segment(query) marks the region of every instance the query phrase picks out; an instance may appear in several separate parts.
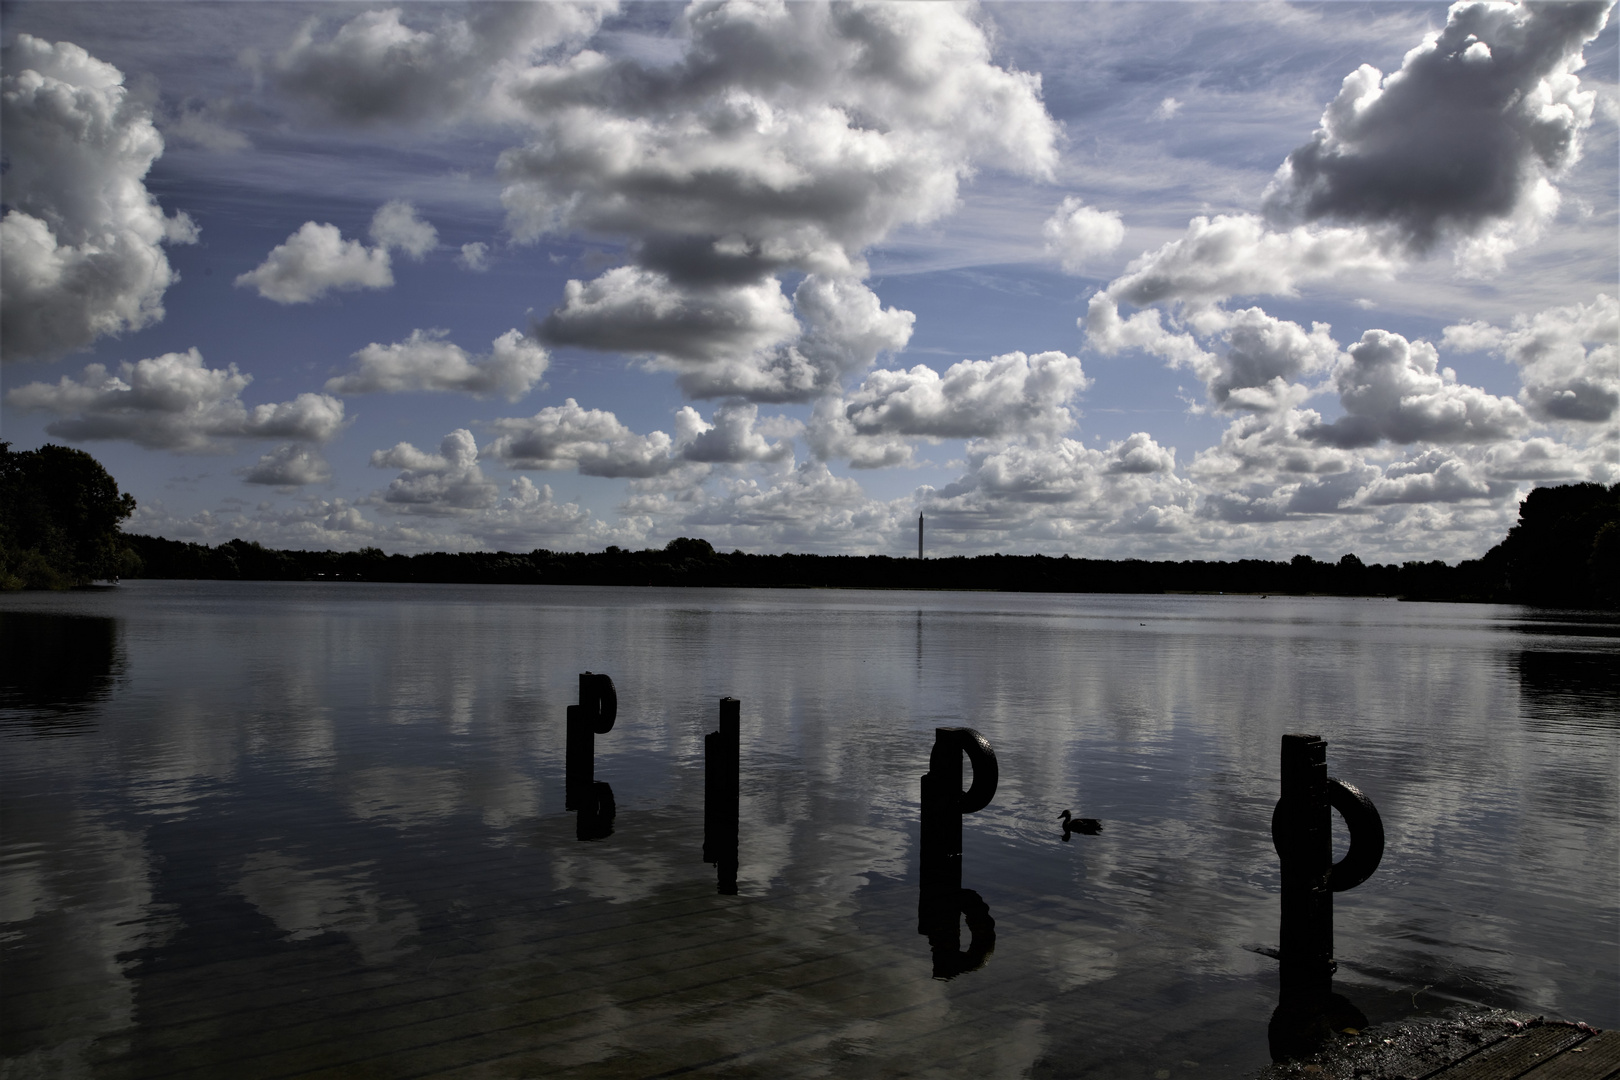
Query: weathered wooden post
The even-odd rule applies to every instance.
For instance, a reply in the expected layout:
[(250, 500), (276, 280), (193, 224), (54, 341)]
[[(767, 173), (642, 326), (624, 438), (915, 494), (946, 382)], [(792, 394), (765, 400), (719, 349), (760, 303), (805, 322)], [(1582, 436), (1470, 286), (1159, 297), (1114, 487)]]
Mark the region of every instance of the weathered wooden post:
[[(1281, 795), (1272, 816), (1272, 837), (1280, 859), (1282, 899), (1279, 938), (1280, 984), (1279, 1005), (1271, 1024), (1272, 1053), (1278, 1060), (1311, 1051), (1332, 1026), (1331, 1015), (1356, 1013), (1352, 1005), (1332, 992), (1333, 958), (1332, 893), (1349, 890), (1367, 879), (1379, 865), (1385, 844), (1381, 819), (1370, 799), (1356, 788), (1327, 775), (1326, 741), (1311, 734), (1284, 734), (1281, 747)], [(1340, 811), (1350, 833), (1350, 847), (1337, 864), (1332, 857), (1332, 810)]]
[[(918, 933), (928, 936), (934, 955), (934, 975), (947, 978), (982, 965), (994, 945), (994, 921), (978, 893), (962, 888), (963, 815), (983, 809), (993, 798), (1000, 774), (992, 746), (975, 730), (964, 727), (938, 727), (931, 752), (929, 772), (921, 777), (921, 854)], [(960, 915), (966, 913), (973, 941), (967, 953), (960, 952)], [(967, 791), (962, 790), (964, 753), (973, 765), (973, 783)]]
[(705, 735), (705, 798), (703, 859), (717, 867), (717, 892), (727, 895), (736, 895), (739, 860), (740, 802), (740, 700), (729, 697), (720, 698), (718, 730)]
[(1331, 992), (1332, 958), (1332, 898), (1326, 882), (1332, 866), (1331, 812), (1327, 795), (1326, 742), (1314, 735), (1288, 734), (1282, 737), (1281, 764), (1281, 797), (1273, 814), (1273, 840), (1281, 862), (1282, 903), (1279, 944), (1282, 995), (1302, 1002), (1323, 999)]
[(588, 672), (579, 674), (579, 704), (567, 706), (565, 765), (565, 809), (570, 810), (587, 810), (598, 805), (594, 787), (594, 759), (595, 735), (610, 732), (616, 719), (617, 700), (615, 687), (610, 676)]

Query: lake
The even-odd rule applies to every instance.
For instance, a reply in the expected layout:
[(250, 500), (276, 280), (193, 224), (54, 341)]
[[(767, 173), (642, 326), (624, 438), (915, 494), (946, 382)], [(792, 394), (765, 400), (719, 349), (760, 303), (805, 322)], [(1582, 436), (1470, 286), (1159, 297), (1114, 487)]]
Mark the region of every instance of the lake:
[[(1510, 607), (1351, 599), (132, 581), (103, 592), (0, 595), (0, 947), (0, 1029), (7, 1077), (545, 1076), (550, 1077), (756, 1076), (1237, 1077), (1268, 1063), (1267, 1025), (1277, 1001), (1278, 869), (1270, 835), (1283, 733), (1312, 732), (1328, 740), (1328, 770), (1374, 800), (1387, 833), (1382, 865), (1365, 884), (1334, 896), (1336, 988), (1374, 1023), (1478, 1004), (1620, 1026), (1620, 626), (1613, 618)], [(938, 979), (918, 923), (919, 788), (937, 727), (967, 725), (993, 744), (1001, 779), (991, 804), (963, 819), (963, 879), (994, 917), (994, 947), (977, 969)], [(564, 801), (564, 718), (586, 670), (611, 674), (619, 700), (616, 726), (596, 739), (595, 778), (610, 785), (617, 810), (608, 835), (581, 841)], [(704, 744), (724, 695), (741, 699), (739, 863), (735, 896), (703, 860)], [(1062, 811), (1100, 820), (1100, 832), (1063, 837)]]

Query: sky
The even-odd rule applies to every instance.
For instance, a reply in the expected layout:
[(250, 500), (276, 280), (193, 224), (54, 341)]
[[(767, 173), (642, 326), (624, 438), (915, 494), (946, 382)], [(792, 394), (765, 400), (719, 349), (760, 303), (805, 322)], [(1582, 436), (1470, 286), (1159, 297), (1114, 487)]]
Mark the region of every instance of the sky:
[(125, 530), (213, 544), (236, 538), (287, 548), (390, 551), (646, 548), (694, 535), (725, 551), (914, 554), (923, 513), (929, 555), (1004, 553), (1147, 559), (1341, 558), (1380, 562), (1478, 557), (1501, 539), (1534, 486), (1620, 479), (1620, 60), (1611, 4), (1409, 3), (571, 4), (26, 3), (0, 5), (0, 436), (20, 451), (51, 442), (90, 451), (139, 503)]

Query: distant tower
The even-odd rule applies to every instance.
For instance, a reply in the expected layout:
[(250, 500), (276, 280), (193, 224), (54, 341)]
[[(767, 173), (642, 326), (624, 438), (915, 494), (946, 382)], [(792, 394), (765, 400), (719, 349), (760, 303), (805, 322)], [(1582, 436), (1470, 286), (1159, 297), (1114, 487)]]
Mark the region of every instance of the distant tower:
[(918, 557), (920, 561), (924, 558), (924, 516), (920, 512), (918, 527)]

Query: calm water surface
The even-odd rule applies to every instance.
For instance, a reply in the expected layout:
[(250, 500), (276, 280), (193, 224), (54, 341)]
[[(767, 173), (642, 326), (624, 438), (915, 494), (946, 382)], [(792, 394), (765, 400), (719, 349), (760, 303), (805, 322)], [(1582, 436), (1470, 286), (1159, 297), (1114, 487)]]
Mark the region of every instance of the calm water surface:
[[(136, 582), (108, 592), (0, 597), (0, 947), (0, 1030), (7, 1077), (583, 1076), (1239, 1076), (1265, 1065), (1276, 978), (1278, 874), (1269, 834), (1282, 733), (1312, 731), (1329, 740), (1329, 772), (1366, 790), (1382, 812), (1389, 843), (1379, 872), (1336, 900), (1337, 989), (1377, 1022), (1473, 1002), (1620, 1026), (1620, 635), (1616, 623), (1518, 608), (1318, 599)], [(997, 749), (1002, 782), (991, 806), (965, 820), (964, 875), (996, 919), (996, 949), (982, 969), (938, 981), (917, 922), (918, 791), (936, 725), (975, 726)], [(597, 740), (596, 777), (611, 784), (619, 810), (610, 837), (581, 843), (563, 800), (564, 717), (585, 669), (611, 673), (621, 701), (617, 727)], [(739, 892), (723, 896), (702, 857), (703, 743), (724, 694), (742, 699), (742, 811)], [(1062, 839), (1062, 810), (1103, 821), (1100, 834)]]

